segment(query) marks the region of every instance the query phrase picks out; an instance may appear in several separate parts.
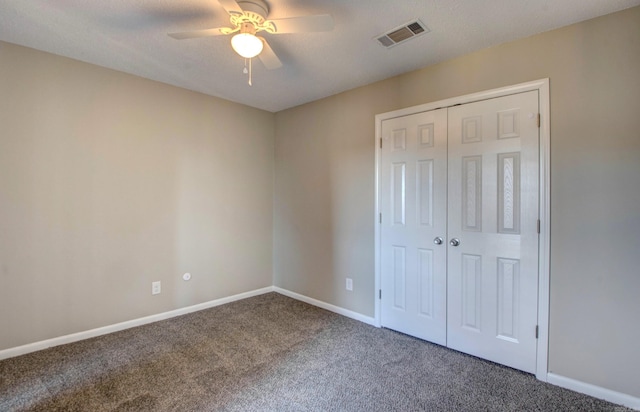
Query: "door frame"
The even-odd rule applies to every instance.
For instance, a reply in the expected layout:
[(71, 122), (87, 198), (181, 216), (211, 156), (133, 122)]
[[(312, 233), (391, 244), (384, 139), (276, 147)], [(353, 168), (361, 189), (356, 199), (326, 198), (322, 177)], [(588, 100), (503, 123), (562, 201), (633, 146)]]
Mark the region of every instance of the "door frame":
[(536, 361), (536, 379), (547, 382), (548, 366), (549, 295), (550, 269), (550, 132), (549, 78), (537, 80), (437, 101), (379, 114), (375, 116), (375, 247), (375, 326), (381, 327), (381, 305), (379, 292), (381, 287), (381, 243), (380, 210), (380, 172), (381, 150), (379, 142), (382, 138), (382, 122), (385, 120), (432, 110), (530, 91), (537, 90), (539, 98), (540, 128), (539, 177), (539, 214), (540, 224), (538, 274), (538, 335)]

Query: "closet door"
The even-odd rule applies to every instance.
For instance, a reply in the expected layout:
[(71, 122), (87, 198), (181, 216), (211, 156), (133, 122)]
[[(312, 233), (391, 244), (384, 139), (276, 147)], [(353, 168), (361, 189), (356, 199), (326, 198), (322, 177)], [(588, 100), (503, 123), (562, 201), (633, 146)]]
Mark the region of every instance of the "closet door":
[(381, 321), (382, 326), (446, 346), (446, 253), (447, 113), (446, 109), (431, 111), (383, 121), (382, 126), (382, 136), (380, 196), (380, 207), (382, 212), (381, 233), (381, 265), (382, 277)]
[(451, 348), (529, 372), (535, 372), (538, 274), (538, 171), (539, 131), (537, 123), (538, 105), (538, 91), (533, 91), (452, 107), (448, 113), (449, 158), (448, 165), (448, 301), (447, 345)]

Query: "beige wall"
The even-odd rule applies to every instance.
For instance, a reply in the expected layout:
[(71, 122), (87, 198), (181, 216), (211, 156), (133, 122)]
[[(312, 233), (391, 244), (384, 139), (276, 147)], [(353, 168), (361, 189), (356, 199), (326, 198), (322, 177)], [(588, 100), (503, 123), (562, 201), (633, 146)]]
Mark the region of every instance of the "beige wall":
[[(272, 285), (272, 226), (274, 114), (60, 57), (0, 42), (0, 350), (179, 308)], [(151, 281), (162, 280), (162, 294), (151, 296)], [(185, 271), (194, 275), (190, 282), (180, 280)]]
[[(640, 339), (640, 298), (640, 114), (640, 8), (635, 8), (472, 54), (276, 114), (276, 172), (274, 222), (274, 284), (278, 286), (369, 316), (374, 316), (374, 114), (451, 97), (547, 77), (551, 84), (551, 302), (549, 372), (640, 397), (638, 343)], [(354, 277), (354, 292), (344, 291), (345, 276)]]

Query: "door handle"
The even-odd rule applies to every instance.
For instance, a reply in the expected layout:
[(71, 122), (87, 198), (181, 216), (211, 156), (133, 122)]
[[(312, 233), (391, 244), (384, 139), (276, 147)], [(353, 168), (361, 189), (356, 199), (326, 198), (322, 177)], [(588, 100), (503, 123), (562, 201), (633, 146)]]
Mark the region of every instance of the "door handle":
[(460, 240), (457, 238), (452, 238), (449, 243), (451, 244), (449, 245), (456, 247), (460, 245)]
[(443, 238), (441, 237), (438, 237), (434, 238), (434, 244), (439, 245), (441, 245), (443, 242)]

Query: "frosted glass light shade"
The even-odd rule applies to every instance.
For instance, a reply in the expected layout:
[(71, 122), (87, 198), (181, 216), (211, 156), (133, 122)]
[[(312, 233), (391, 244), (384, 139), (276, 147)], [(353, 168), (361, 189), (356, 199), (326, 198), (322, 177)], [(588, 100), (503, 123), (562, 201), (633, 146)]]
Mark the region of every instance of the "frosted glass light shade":
[(249, 33), (240, 33), (232, 37), (231, 42), (233, 49), (241, 56), (245, 58), (252, 58), (256, 56), (261, 52), (263, 48), (263, 44), (261, 40), (254, 35)]

